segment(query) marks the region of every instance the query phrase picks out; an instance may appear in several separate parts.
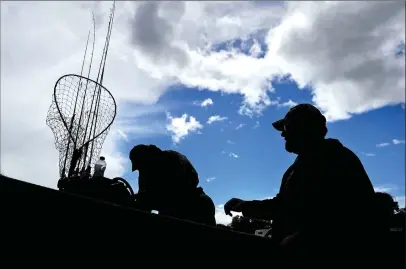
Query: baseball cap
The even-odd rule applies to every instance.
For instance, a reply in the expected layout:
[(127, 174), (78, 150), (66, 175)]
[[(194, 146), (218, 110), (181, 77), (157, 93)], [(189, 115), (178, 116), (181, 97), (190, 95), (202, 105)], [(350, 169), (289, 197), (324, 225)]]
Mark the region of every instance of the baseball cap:
[(298, 104), (290, 109), (287, 113), (284, 118), (274, 122), (272, 124), (275, 129), (281, 132), (283, 131), (286, 122), (304, 122), (320, 124), (326, 125), (326, 118), (322, 114), (319, 109), (314, 106), (310, 104)]

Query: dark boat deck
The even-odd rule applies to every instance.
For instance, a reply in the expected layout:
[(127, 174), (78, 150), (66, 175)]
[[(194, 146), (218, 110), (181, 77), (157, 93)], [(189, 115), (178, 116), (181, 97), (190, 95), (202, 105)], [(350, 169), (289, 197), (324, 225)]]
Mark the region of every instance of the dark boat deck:
[[(49, 258), (47, 253), (55, 251), (60, 252), (59, 256), (74, 250), (85, 249), (93, 251), (99, 251), (126, 252), (131, 253), (131, 262), (135, 261), (140, 262), (144, 260), (151, 262), (150, 257), (158, 257), (171, 253), (177, 252), (180, 259), (195, 259), (210, 263), (218, 260), (226, 263), (230, 266), (245, 261), (251, 266), (269, 262), (268, 258), (271, 251), (271, 245), (269, 240), (257, 236), (240, 233), (216, 227), (207, 226), (194, 223), (147, 213), (116, 205), (70, 194), (1, 176), (0, 181), (1, 223), (2, 245), (6, 247), (6, 253), (21, 253), (22, 249), (29, 248), (33, 251), (38, 250)], [(177, 265), (175, 261), (171, 262), (167, 261), (167, 265)], [(192, 267), (201, 267), (198, 263)]]

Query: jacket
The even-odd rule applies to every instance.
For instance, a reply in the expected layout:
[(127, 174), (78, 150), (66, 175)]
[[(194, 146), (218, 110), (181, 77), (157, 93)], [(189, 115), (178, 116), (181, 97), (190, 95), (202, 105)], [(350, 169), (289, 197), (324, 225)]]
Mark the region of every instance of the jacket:
[(215, 216), (215, 206), (211, 198), (205, 193), (201, 187), (198, 187), (199, 182), (198, 173), (188, 159), (183, 155), (175, 151), (170, 150), (166, 150), (161, 153), (160, 159), (155, 162), (145, 171), (140, 171), (139, 178), (139, 191), (138, 198), (136, 203), (138, 208), (150, 211), (157, 210), (161, 214), (204, 224), (212, 225), (216, 225)]
[(273, 199), (248, 202), (242, 212), (244, 216), (261, 218), (273, 220), (273, 231), (272, 238), (280, 243), (286, 236), (296, 233), (307, 239), (325, 241), (328, 236), (330, 241), (334, 238), (338, 240), (345, 240), (358, 237), (360, 242), (372, 234), (374, 228), (370, 225), (374, 223), (373, 212), (374, 190), (370, 180), (360, 160), (352, 151), (345, 147), (337, 139), (326, 139), (310, 153), (298, 156), (295, 161), (287, 170), (283, 176), (279, 192)]

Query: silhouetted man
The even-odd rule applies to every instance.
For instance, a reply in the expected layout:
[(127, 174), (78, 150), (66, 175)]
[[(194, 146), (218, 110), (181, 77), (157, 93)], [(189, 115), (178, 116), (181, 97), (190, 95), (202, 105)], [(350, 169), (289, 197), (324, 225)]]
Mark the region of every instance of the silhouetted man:
[(197, 187), (199, 182), (198, 174), (188, 159), (183, 155), (175, 151), (169, 150), (162, 150), (154, 145), (137, 145), (130, 151), (130, 159), (132, 163), (132, 171), (139, 170), (139, 191), (136, 197), (138, 207), (147, 211), (156, 210), (161, 214), (189, 220), (210, 225), (216, 225), (215, 218), (215, 207), (213, 202), (210, 197), (206, 195), (201, 187)]
[[(273, 123), (274, 128), (281, 132), (281, 136), (285, 139), (285, 150), (298, 155), (295, 161), (287, 170), (283, 176), (279, 192), (275, 198), (262, 201), (245, 201), (235, 198), (228, 201), (224, 207), (226, 214), (230, 214), (230, 211), (242, 212), (244, 216), (273, 220), (272, 231), (272, 239), (278, 244), (289, 250), (291, 259), (301, 264), (308, 258), (312, 260), (311, 264), (315, 266), (316, 257), (335, 262), (344, 261), (349, 262), (349, 257), (354, 258), (367, 251), (365, 247), (366, 243), (371, 237), (372, 228), (370, 208), (374, 200), (374, 190), (369, 178), (360, 160), (352, 151), (345, 147), (337, 139), (326, 139), (327, 130), (325, 118), (318, 109), (309, 104), (301, 104), (291, 108), (284, 118)], [(332, 264), (326, 264), (319, 261), (319, 266), (330, 268)], [(345, 264), (352, 267), (356, 261), (352, 259), (350, 264)]]

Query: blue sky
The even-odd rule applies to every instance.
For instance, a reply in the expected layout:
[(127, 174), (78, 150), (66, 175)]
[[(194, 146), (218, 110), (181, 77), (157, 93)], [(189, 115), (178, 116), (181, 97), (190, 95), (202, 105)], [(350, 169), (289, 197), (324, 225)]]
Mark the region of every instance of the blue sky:
[[(171, 139), (170, 134), (135, 138), (121, 144), (122, 153), (127, 153), (136, 144), (157, 144), (160, 148), (177, 150), (188, 157), (198, 171), (200, 178), (200, 184), (213, 199), (216, 205), (223, 204), (233, 197), (245, 199), (258, 199), (274, 196), (278, 191), (282, 175), (297, 156), (284, 151), (284, 142), (279, 133), (272, 128), (271, 123), (283, 117), (288, 110), (289, 106), (270, 106), (263, 111), (262, 115), (248, 116), (237, 113), (244, 99), (242, 95), (189, 87), (179, 84), (171, 86), (155, 105), (166, 109), (154, 114), (151, 119), (161, 123), (167, 120), (165, 113), (169, 112), (172, 117), (179, 117), (185, 114), (192, 116), (204, 126), (199, 133), (191, 133), (175, 144)], [(356, 153), (364, 165), (376, 190), (389, 191), (404, 207), (405, 153), (405, 112), (404, 105), (389, 106), (352, 116), (350, 119), (336, 121), (329, 123), (328, 137), (336, 138)], [(264, 40), (266, 31), (258, 30), (243, 40), (238, 38), (211, 45), (211, 50), (218, 52), (228, 52), (236, 50), (243, 54), (257, 58), (263, 58), (267, 51), (267, 46)], [(278, 82), (274, 80), (272, 84), (273, 91), (267, 93), (271, 100), (278, 100), (279, 105), (291, 100), (297, 103), (313, 103), (313, 89), (309, 87), (300, 88), (293, 80), (283, 79)], [(133, 187), (137, 189), (137, 173), (126, 172), (123, 176), (129, 179)], [(208, 125), (208, 118), (215, 115), (228, 118)], [(254, 56), (250, 51), (255, 41), (261, 48), (261, 53)], [(195, 104), (211, 98), (213, 104), (203, 107)], [(138, 106), (128, 102), (127, 106)]]
[[(123, 153), (127, 153), (136, 144), (157, 144), (160, 148), (177, 150), (188, 157), (198, 171), (200, 178), (200, 184), (213, 199), (216, 204), (224, 204), (229, 198), (256, 199), (274, 196), (278, 191), (282, 175), (297, 156), (284, 151), (284, 142), (279, 133), (272, 128), (271, 123), (276, 120), (282, 118), (289, 108), (288, 106), (271, 106), (265, 109), (262, 114), (251, 117), (237, 113), (244, 99), (242, 95), (217, 92), (195, 88), (189, 88), (181, 84), (171, 86), (155, 105), (167, 108), (149, 118), (161, 123), (167, 121), (165, 113), (169, 112), (172, 117), (179, 117), (185, 114), (192, 116), (204, 126), (199, 133), (191, 133), (175, 144), (171, 139), (170, 134), (145, 137), (129, 138), (127, 142), (122, 141), (120, 147)], [(329, 123), (328, 137), (336, 138), (356, 153), (364, 165), (376, 190), (389, 191), (403, 206), (404, 202), (405, 158), (405, 114), (404, 105), (393, 105), (355, 115), (349, 119), (336, 121)], [(271, 99), (281, 104), (291, 100), (297, 103), (313, 103), (313, 89), (309, 87), (301, 88), (292, 80), (284, 79), (278, 82), (273, 80), (273, 92), (267, 92)], [(260, 46), (262, 51), (254, 57), (262, 59), (267, 51), (267, 46), (264, 42), (265, 31), (259, 30), (243, 40), (238, 38), (212, 45), (212, 50), (226, 52), (234, 49), (249, 56), (255, 40)], [(126, 172), (123, 176), (129, 179), (133, 187), (137, 189), (137, 173)], [(215, 115), (228, 118), (208, 125), (208, 118)], [(214, 104), (203, 107), (195, 104), (210, 98)], [(138, 106), (128, 102), (127, 106)]]
[[(155, 144), (164, 149), (174, 149), (186, 155), (192, 162), (199, 173), (201, 185), (217, 204), (222, 204), (232, 197), (239, 197), (245, 199), (258, 199), (275, 195), (279, 188), (281, 178), (284, 172), (293, 161), (296, 155), (287, 153), (284, 149), (284, 142), (278, 133), (272, 128), (271, 123), (280, 118), (288, 111), (288, 107), (271, 107), (264, 111), (263, 116), (250, 118), (237, 113), (242, 98), (236, 95), (222, 95), (218, 93), (178, 87), (175, 91), (167, 92), (157, 104), (177, 103), (176, 107), (171, 108), (169, 112), (174, 116), (180, 116), (185, 113), (192, 115), (201, 123), (205, 125), (200, 134), (194, 133), (189, 135), (175, 146), (169, 135), (138, 138), (128, 142), (122, 141), (121, 148), (123, 152), (128, 152), (136, 144)], [(405, 156), (404, 146), (405, 130), (405, 109), (398, 105), (383, 108), (359, 115), (355, 115), (351, 119), (329, 123), (329, 130), (328, 137), (337, 138), (346, 146), (355, 152), (364, 165), (374, 186), (382, 190), (390, 191), (392, 195), (400, 197), (404, 195)], [(311, 96), (309, 90), (298, 90), (294, 82), (274, 85), (280, 97), (282, 102), (292, 99), (296, 102), (311, 102)], [(229, 119), (208, 125), (206, 121), (211, 115), (221, 115)], [(129, 179), (133, 187), (137, 188), (137, 173), (127, 172), (124, 176)], [(197, 100), (201, 101), (209, 97), (213, 102), (212, 106), (202, 107), (192, 104)], [(155, 117), (160, 121), (165, 120), (165, 113), (163, 112)], [(401, 140), (400, 144), (393, 144), (394, 139)], [(231, 157), (230, 153), (238, 154), (238, 158)], [(235, 130), (241, 124), (245, 124), (241, 129)], [(383, 143), (390, 143), (386, 146), (378, 146)]]

